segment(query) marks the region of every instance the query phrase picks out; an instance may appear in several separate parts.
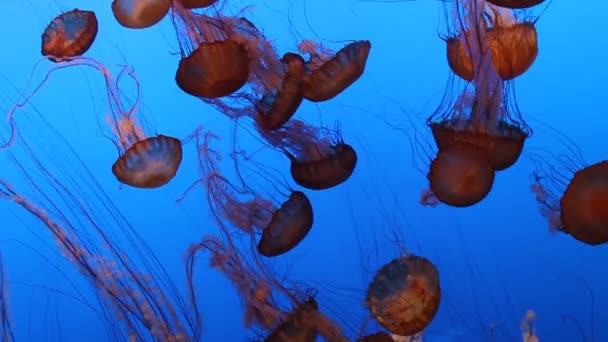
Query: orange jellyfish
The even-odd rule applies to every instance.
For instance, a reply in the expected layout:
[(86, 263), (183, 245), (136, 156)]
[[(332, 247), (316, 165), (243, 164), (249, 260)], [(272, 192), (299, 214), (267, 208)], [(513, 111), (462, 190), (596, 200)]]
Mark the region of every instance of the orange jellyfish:
[(543, 0), (486, 0), (487, 2), (500, 7), (515, 9), (520, 9), (529, 8), (537, 5), (545, 1)]
[(371, 47), (371, 42), (365, 40), (352, 42), (341, 49), (336, 53), (313, 41), (305, 40), (299, 44), (298, 49), (303, 53), (307, 53), (310, 57), (305, 65), (306, 75), (304, 80), (303, 95), (307, 100), (316, 102), (325, 101), (333, 98), (342, 92), (357, 80), (363, 74)]
[(172, 5), (172, 0), (113, 0), (111, 7), (113, 14), (118, 23), (127, 28), (136, 29), (141, 29), (150, 27), (161, 21), (168, 13)]
[[(582, 161), (575, 165), (553, 165), (541, 168), (534, 173), (534, 181), (531, 187), (539, 206), (542, 215), (548, 219), (550, 232), (562, 232), (570, 235), (577, 240), (591, 246), (600, 245), (608, 242), (608, 161), (603, 161), (590, 165), (585, 165)], [(547, 161), (538, 159), (539, 166)], [(542, 170), (550, 169), (546, 172)]]
[(278, 206), (258, 193), (249, 188), (243, 179), (239, 177), (242, 183), (242, 188), (237, 187), (220, 173), (218, 162), (221, 158), (218, 152), (210, 148), (211, 141), (217, 137), (209, 133), (205, 133), (199, 128), (192, 136), (196, 144), (199, 156), (199, 166), (200, 180), (194, 183), (186, 192), (182, 198), (196, 185), (200, 184), (204, 186), (212, 212), (218, 220), (223, 220), (230, 223), (234, 227), (254, 237), (258, 231), (262, 233), (257, 246), (257, 250), (262, 256), (271, 257), (281, 255), (295, 248), (309, 233), (313, 224), (313, 208), (308, 198), (303, 192), (291, 190), (286, 201)]
[[(450, 86), (446, 91), (446, 95), (440, 107), (427, 120), (439, 152), (432, 162), (428, 176), (431, 190), (423, 193), (422, 203), (434, 205), (439, 202), (458, 207), (465, 207), (478, 203), (491, 191), (496, 171), (507, 169), (517, 161), (522, 151), (525, 141), (531, 132), (521, 117), (513, 96), (504, 80), (500, 77), (488, 38), (489, 33), (483, 19), (487, 14), (485, 2), (460, 0), (455, 2), (456, 14), (465, 16), (454, 20), (460, 24), (459, 32), (468, 32), (464, 36), (469, 56), (475, 67), (471, 83), (467, 85), (455, 102), (450, 96), (455, 92)], [(492, 9), (491, 13), (498, 17), (506, 9)]]
[(74, 10), (64, 13), (54, 18), (49, 24), (42, 34), (41, 54), (50, 60), (55, 62), (63, 59), (80, 56), (86, 52), (91, 46), (95, 40), (98, 30), (98, 22), (94, 12), (75, 9)]
[[(166, 135), (159, 135), (151, 129), (145, 129), (142, 125), (145, 121), (139, 112), (140, 108), (139, 84), (133, 70), (130, 66), (124, 66), (116, 80), (107, 67), (93, 59), (84, 57), (68, 59), (54, 65), (48, 72), (43, 82), (21, 102), (16, 103), (8, 114), (11, 133), (9, 140), (0, 147), (0, 149), (7, 149), (14, 143), (18, 135), (14, 117), (16, 110), (26, 105), (29, 100), (38, 92), (49, 78), (51, 73), (61, 69), (84, 65), (95, 69), (103, 75), (105, 82), (111, 114), (106, 118), (115, 138), (114, 142), (119, 152), (119, 156), (112, 167), (112, 172), (120, 182), (138, 188), (155, 188), (165, 185), (176, 175), (182, 160), (182, 148), (180, 140)], [(124, 108), (118, 83), (125, 76), (131, 77), (136, 84), (137, 92), (137, 97), (134, 104), (129, 108)]]
[(176, 3), (173, 10), (173, 20), (180, 44), (181, 56), (175, 78), (177, 85), (186, 93), (196, 97), (212, 99), (230, 95), (237, 91), (245, 85), (249, 77), (250, 71), (250, 59), (246, 46), (237, 38), (237, 27), (242, 24), (238, 18), (218, 16), (209, 16), (192, 12)]
[(438, 271), (430, 261), (422, 257), (411, 255), (406, 255), (395, 259), (381, 268), (377, 273), (368, 287), (366, 305), (374, 317), (381, 326), (396, 335), (409, 336), (422, 332), (432, 321), (438, 309), (441, 296)]
[(456, 7), (459, 2), (464, 10), (473, 6), (480, 6), (474, 11), (482, 11), (484, 17), (474, 18), (475, 22), (467, 27), (457, 27), (456, 34), (446, 40), (448, 64), (455, 74), (467, 81), (473, 81), (477, 68), (482, 67), (475, 58), (478, 50), (489, 54), (498, 76), (504, 80), (511, 80), (521, 75), (529, 69), (537, 57), (538, 51), (537, 32), (533, 22), (519, 21), (511, 9), (502, 8), (469, 0), (457, 0)]
[(378, 332), (373, 334), (362, 337), (358, 339), (357, 338), (357, 342), (394, 342), (393, 338), (388, 334), (384, 332)]
[(306, 301), (298, 305), (281, 324), (277, 326), (265, 340), (267, 342), (307, 341), (316, 341), (318, 334), (318, 330), (315, 324), (316, 318), (318, 314), (318, 304), (314, 298), (311, 298)]
[(264, 139), (271, 145), (281, 150), (291, 160), (290, 172), (293, 179), (300, 186), (313, 190), (321, 190), (331, 188), (341, 184), (350, 178), (356, 166), (358, 157), (353, 147), (343, 141), (340, 130), (333, 131), (325, 128), (317, 128), (310, 126), (299, 120), (292, 119), (278, 130), (261, 132)]

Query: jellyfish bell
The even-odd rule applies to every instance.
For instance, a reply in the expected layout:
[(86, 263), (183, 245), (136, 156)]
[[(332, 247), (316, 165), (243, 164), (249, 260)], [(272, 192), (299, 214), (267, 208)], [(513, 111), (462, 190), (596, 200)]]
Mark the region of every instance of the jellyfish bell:
[(388, 334), (384, 332), (380, 331), (373, 334), (362, 337), (358, 339), (357, 338), (357, 342), (394, 342), (393, 338)]
[(98, 23), (95, 12), (76, 9), (63, 13), (53, 19), (44, 31), (41, 37), (41, 54), (50, 60), (56, 62), (63, 59), (75, 57), (82, 55), (91, 47), (97, 35), (98, 29)]
[(242, 23), (238, 18), (226, 17), (219, 15), (213, 17), (195, 13), (176, 4), (173, 13), (174, 24), (179, 38), (182, 57), (177, 68), (175, 79), (178, 87), (188, 94), (199, 98), (214, 99), (230, 95), (237, 91), (245, 85), (249, 77), (250, 71), (250, 58), (244, 45), (236, 38), (238, 25)]
[[(459, 20), (457, 25), (456, 34), (446, 39), (447, 56), (448, 64), (455, 74), (467, 81), (472, 81), (478, 68), (483, 67), (472, 56), (479, 53), (485, 54), (489, 52), (494, 67), (499, 77), (504, 80), (511, 80), (523, 74), (532, 66), (538, 54), (538, 46), (537, 33), (534, 22), (520, 22), (510, 9), (491, 7), (483, 9), (485, 15), (483, 24), (475, 22), (469, 25), (463, 24), (464, 20)], [(454, 6), (471, 6), (462, 2), (456, 1)]]
[(158, 188), (168, 183), (176, 175), (182, 160), (182, 146), (180, 140), (169, 136), (159, 135), (138, 141), (129, 147), (116, 161), (112, 167), (112, 171), (116, 178), (122, 183), (139, 188)]
[(465, 143), (456, 143), (438, 151), (436, 158), (431, 163), (430, 170), (428, 176), (430, 188), (434, 196), (443, 203), (456, 207), (466, 207), (478, 203), (488, 195), (492, 188), (495, 176), (495, 172), (488, 160), (485, 152), (473, 145)]
[(540, 4), (544, 2), (544, 0), (486, 0), (487, 2), (500, 7), (515, 9), (520, 9), (529, 8)]
[(519, 158), (523, 149), (525, 140), (529, 137), (527, 132), (517, 125), (504, 121), (500, 121), (495, 129), (491, 133), (485, 130), (474, 129), (470, 122), (453, 123), (450, 119), (436, 122), (429, 122), (434, 140), (439, 150), (442, 150), (455, 143), (467, 143), (475, 146), (485, 152), (489, 162), (495, 171), (499, 171), (504, 170), (514, 165)]
[(273, 213), (272, 218), (268, 225), (262, 230), (262, 234), (257, 247), (260, 254), (267, 257), (277, 256), (285, 253), (291, 250), (303, 240), (312, 228), (313, 222), (313, 211), (311, 203), (305, 194), (299, 191), (294, 191), (284, 203)]
[(257, 126), (263, 130), (274, 130), (283, 126), (296, 112), (304, 98), (302, 88), (304, 72), (304, 61), (301, 56), (293, 53), (288, 53), (283, 56), (281, 60), (284, 66), (285, 72), (282, 78), (281, 85), (274, 90), (267, 91), (260, 101), (257, 102), (257, 115), (255, 119)]
[(411, 255), (404, 255), (393, 260), (378, 270), (368, 288), (366, 298), (366, 305), (374, 317), (381, 326), (396, 335), (409, 336), (422, 332), (432, 321), (439, 307), (441, 295), (438, 272), (434, 265), (427, 258)]
[(141, 29), (150, 27), (161, 21), (168, 13), (172, 5), (172, 0), (113, 0), (111, 7), (113, 15), (120, 25), (127, 28), (136, 29)]
[(322, 147), (316, 146), (311, 146), (312, 149), (324, 148), (315, 152), (318, 153), (318, 157), (313, 159), (303, 160), (299, 159), (288, 151), (285, 152), (291, 161), (290, 172), (293, 179), (297, 184), (308, 189), (315, 190), (322, 190), (331, 188), (341, 184), (350, 178), (356, 166), (358, 157), (353, 147), (343, 142), (333, 145), (327, 145)]
[(333, 51), (327, 49), (312, 41), (306, 40), (299, 44), (299, 50), (310, 55), (310, 60), (305, 64), (307, 72), (304, 81), (303, 95), (307, 100), (315, 102), (326, 101), (333, 98), (342, 92), (362, 76), (364, 71), (371, 47), (371, 42), (366, 40), (353, 42), (347, 45), (334, 54)]
[(568, 185), (564, 194), (560, 201), (561, 211), (561, 215), (562, 231), (572, 236), (576, 239), (590, 245), (598, 245), (608, 242), (608, 161), (604, 161), (588, 166), (575, 172), (574, 176)]

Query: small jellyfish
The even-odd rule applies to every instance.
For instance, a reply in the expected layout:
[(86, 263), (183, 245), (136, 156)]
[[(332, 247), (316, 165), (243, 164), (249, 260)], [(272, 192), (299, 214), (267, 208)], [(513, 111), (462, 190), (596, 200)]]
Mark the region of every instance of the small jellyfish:
[(412, 255), (406, 255), (395, 259), (381, 268), (374, 277), (367, 290), (366, 305), (374, 317), (381, 326), (396, 335), (409, 336), (422, 332), (432, 321), (438, 309), (441, 296), (438, 272), (433, 264), (427, 259)]
[(545, 1), (543, 0), (486, 0), (487, 2), (492, 4), (496, 6), (513, 9), (520, 9), (529, 8), (535, 6)]
[(136, 29), (141, 29), (150, 27), (161, 21), (168, 13), (172, 5), (172, 0), (113, 0), (111, 7), (114, 16), (118, 23), (127, 28)]
[(265, 338), (264, 342), (286, 342), (291, 341), (303, 342), (316, 341), (319, 334), (318, 329), (315, 323), (318, 313), (318, 304), (314, 298), (310, 298), (296, 307), (283, 322), (274, 329), (269, 336)]
[[(30, 95), (24, 96), (25, 100), (14, 105), (8, 114), (11, 133), (9, 140), (2, 145), (0, 149), (6, 149), (13, 145), (18, 135), (16, 126), (14, 122), (14, 115), (17, 109), (24, 106), (42, 87), (49, 78), (51, 73), (61, 69), (79, 66), (86, 66), (95, 69), (102, 74), (105, 80), (106, 90), (110, 112), (106, 119), (114, 136), (113, 141), (120, 155), (112, 166), (112, 172), (120, 182), (138, 188), (156, 188), (164, 185), (174, 178), (182, 161), (182, 148), (180, 140), (169, 136), (156, 134), (155, 130), (142, 126), (146, 121), (140, 112), (140, 104), (139, 83), (132, 68), (124, 65), (119, 75), (115, 78), (106, 66), (93, 59), (84, 57), (78, 57), (65, 60), (52, 66), (41, 84), (40, 83)], [(126, 76), (131, 77), (137, 87), (137, 97), (134, 104), (129, 108), (124, 107), (118, 82)]]
[[(511, 80), (521, 75), (529, 69), (537, 57), (538, 51), (537, 33), (533, 22), (519, 22), (511, 9), (499, 8), (488, 4), (483, 10), (484, 18), (475, 18), (472, 24), (465, 28), (457, 24), (456, 35), (446, 40), (448, 64), (454, 73), (467, 81), (473, 81), (475, 73), (482, 72), (481, 66), (475, 58), (475, 54), (481, 53), (490, 55), (498, 76), (504, 80)], [(460, 2), (464, 8), (474, 6), (474, 1), (455, 1), (457, 7)]]
[(239, 40), (234, 37), (238, 35), (237, 28), (240, 23), (238, 18), (218, 16), (213, 17), (195, 13), (182, 7), (179, 3), (176, 3), (173, 10), (174, 25), (180, 42), (181, 58), (176, 73), (175, 80), (180, 89), (192, 96), (210, 99), (218, 98), (230, 95), (237, 91), (245, 85), (249, 77), (250, 71), (250, 58), (245, 45)]
[(85, 53), (91, 46), (95, 40), (98, 30), (98, 22), (94, 12), (75, 9), (74, 10), (64, 13), (54, 18), (43, 32), (42, 37), (41, 54), (50, 60), (56, 62), (60, 60), (79, 56)]
[(352, 84), (363, 74), (371, 47), (371, 42), (365, 40), (352, 42), (341, 49), (336, 53), (320, 45), (313, 41), (306, 40), (299, 44), (298, 49), (303, 53), (309, 54), (310, 58), (305, 65), (306, 75), (304, 81), (303, 95), (307, 100), (316, 102), (325, 101), (333, 98), (342, 92)]
[(262, 132), (262, 136), (271, 145), (283, 151), (291, 162), (290, 172), (293, 179), (300, 186), (313, 190), (321, 190), (331, 188), (343, 183), (350, 178), (356, 166), (358, 157), (354, 148), (343, 141), (340, 130), (334, 131), (312, 127), (299, 120), (292, 119), (281, 128), (277, 130), (268, 132)]

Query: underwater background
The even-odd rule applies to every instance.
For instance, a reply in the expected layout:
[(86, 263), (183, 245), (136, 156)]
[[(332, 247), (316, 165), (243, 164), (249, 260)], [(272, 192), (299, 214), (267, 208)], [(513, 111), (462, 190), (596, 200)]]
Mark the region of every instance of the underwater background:
[[(322, 103), (303, 102), (295, 116), (317, 126), (338, 127), (344, 139), (358, 151), (359, 160), (353, 175), (342, 185), (323, 191), (305, 191), (314, 207), (314, 226), (306, 238), (291, 252), (269, 260), (267, 266), (280, 282), (297, 281), (314, 290), (320, 310), (340, 325), (348, 338), (354, 341), (365, 323), (368, 334), (378, 329), (364, 304), (367, 287), (378, 268), (404, 252), (425, 256), (437, 266), (441, 281), (442, 301), (434, 319), (424, 331), (424, 341), (490, 341), (491, 326), (496, 341), (521, 341), (520, 322), (529, 308), (536, 312), (535, 331), (542, 341), (608, 341), (607, 246), (588, 246), (565, 234), (551, 234), (530, 188), (537, 165), (534, 160), (546, 152), (579, 154), (590, 164), (606, 159), (606, 106), (608, 3), (597, 0), (584, 2), (551, 1), (536, 8), (539, 54), (531, 68), (515, 80), (514, 94), (523, 118), (534, 131), (516, 165), (497, 174), (491, 193), (480, 203), (466, 208), (421, 206), (420, 194), (429, 184), (421, 170), (417, 142), (432, 139), (425, 120), (440, 104), (450, 76), (443, 37), (449, 33), (442, 1), (324, 1), (304, 0), (251, 2), (227, 0), (224, 11), (247, 17), (281, 52), (294, 51), (302, 38), (316, 40), (336, 51), (352, 40), (369, 40), (373, 44), (363, 75), (339, 96)], [(175, 178), (159, 189), (140, 189), (120, 184), (110, 171), (118, 153), (104, 132), (105, 118), (109, 111), (105, 84), (97, 71), (80, 67), (53, 71), (43, 87), (15, 115), (21, 134), (49, 173), (45, 175), (23, 147), (1, 151), (0, 177), (52, 212), (60, 212), (74, 222), (86, 221), (64, 196), (65, 192), (47, 182), (52, 174), (89, 206), (100, 226), (118, 230), (118, 210), (150, 249), (135, 251), (134, 243), (126, 237), (117, 246), (123, 254), (137, 253), (158, 260), (182, 297), (188, 298), (185, 254), (191, 244), (219, 231), (202, 188), (182, 195), (198, 178), (196, 147), (191, 142), (183, 144), (183, 161)], [(3, 112), (11, 110), (22, 94), (31, 93), (46, 76), (48, 66), (40, 54), (40, 36), (52, 18), (74, 8), (94, 11), (100, 24), (97, 39), (86, 55), (108, 66), (131, 64), (139, 82), (141, 106), (149, 127), (159, 133), (184, 139), (200, 126), (220, 137), (213, 148), (228, 152), (237, 133), (240, 148), (255, 156), (257, 164), (288, 177), (289, 158), (261, 144), (249, 128), (238, 128), (214, 108), (180, 90), (173, 81), (181, 53), (169, 15), (153, 27), (136, 31), (122, 27), (113, 16), (110, 5), (77, 1), (4, 1), (0, 3), (2, 27), (1, 102)], [(10, 201), (0, 201), (1, 236), (5, 302), (16, 341), (109, 341), (94, 289), (63, 254), (44, 225), (28, 211)], [(243, 326), (243, 308), (231, 282), (201, 257), (193, 280), (202, 324), (202, 341), (255, 341), (256, 335)], [(277, 198), (281, 198), (260, 173), (248, 172), (249, 180)], [(130, 81), (120, 90), (133, 98), (137, 90)], [(2, 139), (9, 138), (9, 125), (3, 120)], [(108, 197), (95, 197), (102, 190)]]

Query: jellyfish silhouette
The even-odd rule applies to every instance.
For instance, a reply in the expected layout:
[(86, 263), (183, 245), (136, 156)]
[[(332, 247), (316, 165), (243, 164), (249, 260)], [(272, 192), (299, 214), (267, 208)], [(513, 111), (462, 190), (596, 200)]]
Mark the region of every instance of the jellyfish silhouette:
[(366, 305), (372, 314), (381, 326), (396, 335), (409, 336), (420, 333), (433, 319), (438, 309), (441, 296), (438, 272), (433, 264), (427, 259), (412, 255), (404, 255), (381, 267), (368, 287)]
[[(17, 137), (17, 128), (14, 121), (16, 110), (26, 105), (31, 98), (38, 92), (49, 78), (51, 73), (61, 69), (79, 66), (88, 66), (100, 72), (104, 76), (109, 105), (111, 111), (110, 115), (106, 118), (115, 138), (114, 143), (119, 152), (119, 156), (112, 166), (112, 172), (120, 182), (138, 188), (155, 188), (165, 185), (176, 175), (182, 160), (182, 149), (180, 140), (166, 135), (157, 135), (150, 129), (145, 129), (142, 125), (145, 121), (139, 110), (140, 103), (139, 84), (133, 69), (129, 66), (123, 66), (119, 75), (115, 79), (107, 67), (94, 59), (83, 57), (68, 59), (53, 65), (47, 73), (44, 81), (37, 86), (34, 91), (12, 107), (8, 114), (8, 119), (11, 130), (11, 135), (9, 139), (0, 149), (7, 149), (14, 143)], [(134, 104), (128, 109), (124, 107), (117, 83), (126, 75), (135, 82), (137, 90), (137, 97)]]
[(371, 42), (366, 40), (353, 42), (345, 46), (336, 53), (311, 40), (305, 40), (299, 44), (298, 48), (303, 53), (307, 53), (310, 57), (305, 65), (306, 75), (304, 79), (303, 96), (308, 100), (316, 102), (325, 101), (333, 98), (342, 92), (352, 84), (363, 74), (371, 47)]
[(357, 154), (353, 147), (343, 141), (340, 130), (332, 130), (324, 128), (317, 128), (310, 126), (299, 120), (292, 119), (278, 130), (261, 132), (263, 138), (271, 145), (281, 150), (291, 161), (290, 172), (293, 179), (297, 184), (311, 190), (321, 190), (334, 187), (348, 180), (354, 171), (357, 163)]
[(313, 224), (313, 209), (307, 196), (299, 191), (290, 190), (288, 197), (280, 206), (276, 206), (272, 201), (265, 198), (257, 192), (252, 190), (239, 175), (242, 186), (238, 187), (221, 174), (218, 160), (222, 160), (220, 154), (211, 148), (210, 143), (219, 137), (204, 132), (200, 127), (191, 136), (197, 147), (199, 161), (198, 166), (200, 179), (189, 187), (184, 194), (178, 201), (182, 200), (195, 185), (201, 185), (205, 188), (211, 209), (217, 219), (230, 223), (233, 227), (254, 237), (256, 233), (261, 232), (261, 236), (257, 245), (257, 251), (263, 256), (272, 257), (284, 254), (296, 247), (309, 233)]
[(362, 337), (358, 339), (357, 338), (357, 342), (392, 342), (394, 341), (392, 337), (388, 334), (384, 332), (378, 332), (373, 334)]
[(141, 29), (150, 27), (161, 21), (168, 13), (172, 5), (172, 0), (113, 0), (111, 7), (113, 14), (118, 23), (127, 28), (136, 29)]
[(75, 9), (74, 10), (61, 14), (53, 19), (44, 31), (41, 38), (41, 54), (52, 61), (57, 61), (68, 58), (80, 56), (86, 52), (91, 46), (95, 40), (98, 30), (98, 22), (94, 12)]
[(471, 70), (472, 80), (464, 89), (455, 102), (450, 96), (455, 92), (449, 85), (440, 107), (428, 118), (427, 122), (439, 151), (431, 163), (428, 175), (430, 190), (423, 192), (421, 203), (434, 205), (440, 202), (457, 207), (466, 207), (480, 202), (491, 191), (495, 176), (493, 172), (509, 168), (517, 161), (522, 151), (525, 141), (532, 132), (523, 120), (516, 104), (515, 98), (508, 85), (499, 74), (502, 65), (492, 47), (497, 44), (490, 39), (491, 35), (483, 18), (490, 17), (497, 23), (507, 22), (511, 10), (489, 7), (484, 2), (459, 0), (454, 2), (455, 24), (460, 34), (458, 39), (464, 39), (468, 58), (476, 68)]

